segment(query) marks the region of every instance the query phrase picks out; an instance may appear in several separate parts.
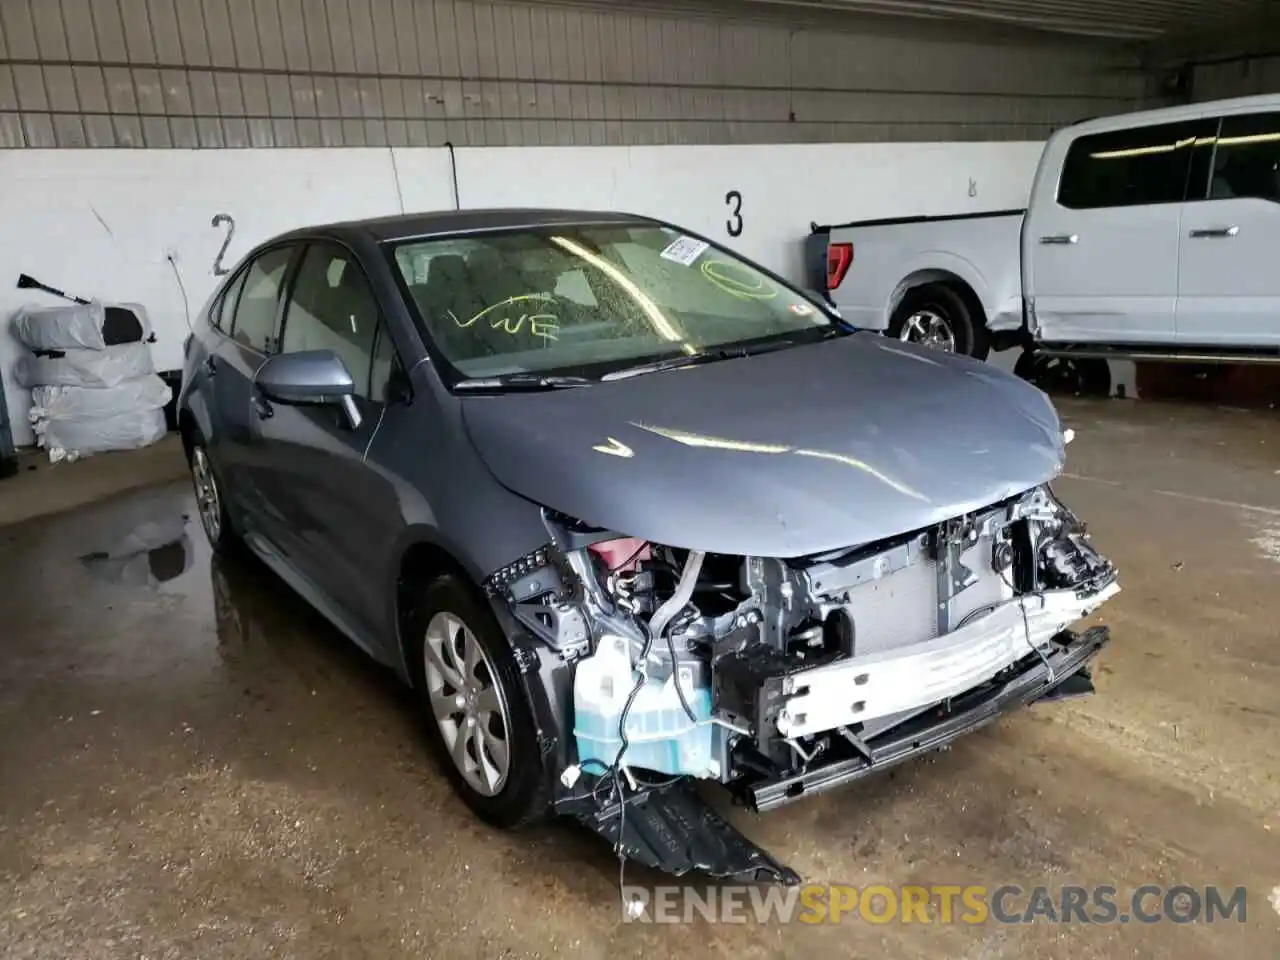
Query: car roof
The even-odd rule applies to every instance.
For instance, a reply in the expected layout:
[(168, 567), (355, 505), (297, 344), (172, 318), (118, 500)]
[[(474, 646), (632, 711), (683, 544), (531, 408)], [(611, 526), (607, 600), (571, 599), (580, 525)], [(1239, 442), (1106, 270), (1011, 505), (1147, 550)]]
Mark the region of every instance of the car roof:
[(340, 222), (298, 229), (278, 238), (282, 240), (298, 237), (324, 235), (352, 241), (358, 235), (383, 243), (418, 238), (439, 237), (500, 230), (566, 225), (613, 223), (651, 223), (655, 221), (638, 215), (616, 212), (543, 208), (488, 208), (426, 212)]

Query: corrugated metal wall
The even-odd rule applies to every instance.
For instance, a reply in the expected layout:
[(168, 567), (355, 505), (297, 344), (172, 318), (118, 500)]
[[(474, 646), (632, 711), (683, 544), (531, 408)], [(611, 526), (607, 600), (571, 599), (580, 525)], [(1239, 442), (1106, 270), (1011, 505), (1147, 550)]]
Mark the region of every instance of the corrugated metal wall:
[(1280, 90), (1280, 56), (1245, 58), (1223, 62), (1197, 65), (1193, 68), (1192, 83), (1193, 96), (1196, 101), (1201, 101), (1276, 92)]
[(1144, 94), (1135, 58), (1118, 48), (1057, 41), (1022, 43), (978, 39), (958, 26), (951, 35), (821, 30), (773, 22), (718, 20), (535, 3), (511, 4), (470, 0), (0, 0), (0, 147), (231, 147), (468, 145), (473, 146), (984, 139), (1038, 139), (1071, 119), (1132, 109)]

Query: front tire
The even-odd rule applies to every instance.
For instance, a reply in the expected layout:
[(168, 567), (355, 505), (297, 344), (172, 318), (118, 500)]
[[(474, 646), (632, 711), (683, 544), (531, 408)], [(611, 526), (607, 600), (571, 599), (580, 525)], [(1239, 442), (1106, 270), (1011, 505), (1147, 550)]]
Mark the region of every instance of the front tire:
[(990, 350), (986, 329), (981, 317), (975, 317), (963, 298), (952, 288), (943, 284), (926, 284), (908, 291), (892, 314), (887, 333), (893, 338), (949, 352), (961, 353), (980, 360), (985, 360)]
[(535, 732), (536, 728), (515, 660), (495, 616), (464, 580), (452, 574), (439, 577), (423, 588), (409, 622), (406, 646), (411, 677), (431, 745), (454, 790), (479, 818), (498, 828), (511, 829), (539, 819), (547, 812), (549, 800), (544, 767)]

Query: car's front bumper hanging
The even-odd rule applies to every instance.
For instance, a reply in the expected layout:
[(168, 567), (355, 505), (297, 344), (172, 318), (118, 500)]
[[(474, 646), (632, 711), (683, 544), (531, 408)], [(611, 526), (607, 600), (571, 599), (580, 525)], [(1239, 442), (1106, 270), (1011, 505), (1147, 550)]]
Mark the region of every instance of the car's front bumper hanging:
[[(804, 772), (770, 779), (755, 779), (737, 790), (740, 800), (761, 811), (875, 774), (911, 758), (942, 747), (1015, 708), (1035, 702), (1091, 694), (1094, 689), (1087, 665), (1109, 641), (1109, 629), (1098, 625), (1079, 634), (1065, 630), (1056, 635), (1042, 657), (1033, 654), (1011, 666), (997, 678), (863, 741), (867, 754), (845, 755), (810, 765)], [(746, 838), (704, 802), (691, 782), (683, 778), (665, 787), (627, 798), (625, 816), (616, 801), (601, 808), (593, 803), (589, 791), (562, 803), (559, 808), (608, 840), (623, 856), (678, 876), (694, 871), (740, 882), (797, 884), (800, 876)]]

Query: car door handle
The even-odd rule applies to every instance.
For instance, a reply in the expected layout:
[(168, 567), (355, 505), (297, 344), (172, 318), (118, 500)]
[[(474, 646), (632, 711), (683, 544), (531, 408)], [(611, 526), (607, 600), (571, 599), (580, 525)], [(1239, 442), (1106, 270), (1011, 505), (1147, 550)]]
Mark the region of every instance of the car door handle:
[(1040, 237), (1040, 244), (1052, 244), (1056, 245), (1073, 244), (1078, 243), (1078, 234), (1060, 234), (1058, 235), (1048, 235)]
[(216, 356), (210, 356), (204, 360), (203, 366), (204, 372), (208, 377), (214, 377), (217, 373), (217, 369)]
[(1239, 232), (1239, 226), (1233, 225), (1228, 227), (1197, 229), (1191, 230), (1189, 235), (1193, 238), (1228, 238), (1237, 236)]
[(274, 414), (274, 410), (272, 404), (264, 397), (260, 395), (255, 395), (252, 401), (253, 410), (259, 419), (270, 419)]

